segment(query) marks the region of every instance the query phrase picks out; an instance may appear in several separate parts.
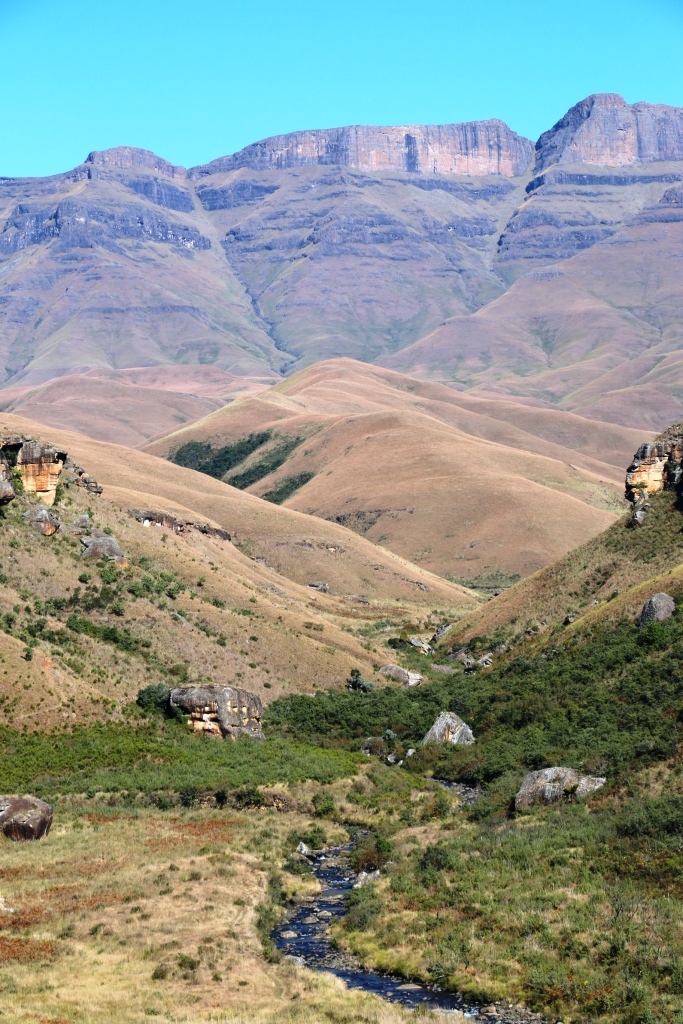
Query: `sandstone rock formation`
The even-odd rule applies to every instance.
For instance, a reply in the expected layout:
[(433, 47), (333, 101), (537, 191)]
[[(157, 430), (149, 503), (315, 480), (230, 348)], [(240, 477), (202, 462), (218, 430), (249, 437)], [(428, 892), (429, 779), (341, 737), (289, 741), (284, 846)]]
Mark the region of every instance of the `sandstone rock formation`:
[(630, 105), (618, 94), (595, 94), (574, 105), (549, 131), (542, 134), (537, 142), (535, 171), (539, 172), (555, 164), (589, 164), (599, 166), (624, 166), (640, 163), (683, 160), (683, 108), (641, 102)]
[(664, 592), (660, 592), (650, 597), (644, 604), (638, 618), (638, 624), (641, 629), (651, 622), (661, 622), (669, 618), (675, 611), (675, 603), (672, 597)]
[(636, 452), (627, 470), (625, 485), (625, 495), (627, 499), (634, 502), (645, 496), (662, 490), (669, 485), (674, 486), (680, 482), (682, 473), (681, 462), (683, 458), (683, 422), (675, 424), (659, 435), (651, 442), (643, 444)]
[(187, 176), (194, 180), (213, 174), (245, 168), (256, 170), (278, 170), (300, 166), (333, 164), (363, 171), (394, 170), (435, 175), (480, 175), (497, 174), (515, 177), (524, 173), (533, 155), (533, 142), (514, 133), (503, 121), (494, 119), (458, 124), (424, 126), (414, 125), (393, 127), (353, 126), (331, 129), (301, 131), (269, 138), (251, 145), (236, 153), (190, 169)]
[(52, 807), (40, 799), (33, 797), (0, 796), (0, 831), (8, 838), (14, 841), (24, 841), (41, 839), (49, 833), (53, 818), (53, 811)]
[(521, 787), (515, 797), (515, 809), (521, 811), (534, 804), (547, 804), (571, 797), (578, 798), (587, 796), (602, 787), (606, 783), (606, 778), (580, 775), (574, 768), (553, 767), (528, 773), (523, 780)]
[(39, 532), (44, 536), (51, 536), (57, 532), (60, 528), (61, 524), (60, 520), (45, 506), (39, 506), (29, 510), (22, 517), (25, 522), (33, 529)]
[(208, 685), (206, 686), (189, 686), (174, 688), (170, 695), (171, 706), (190, 716), (190, 726), (194, 731), (236, 739), (244, 733), (258, 739), (264, 739), (261, 729), (262, 703), (258, 696), (245, 690), (224, 686)]
[(150, 151), (131, 147), (121, 146), (102, 151), (93, 151), (87, 156), (85, 164), (94, 167), (102, 167), (146, 169), (171, 178), (178, 178), (182, 179), (186, 177), (186, 171), (184, 167), (174, 165)]
[[(0, 465), (0, 502), (7, 503), (14, 495), (10, 467), (15, 466), (20, 474), (24, 490), (37, 495), (45, 505), (53, 505), (59, 478), (68, 454), (52, 446), (36, 440), (29, 436), (0, 436), (0, 450), (2, 454), (2, 461)], [(10, 485), (12, 492), (10, 496)]]
[(469, 726), (457, 715), (451, 712), (442, 712), (438, 717), (423, 739), (423, 745), (434, 743), (450, 743), (456, 745), (471, 745), (475, 742), (475, 738)]

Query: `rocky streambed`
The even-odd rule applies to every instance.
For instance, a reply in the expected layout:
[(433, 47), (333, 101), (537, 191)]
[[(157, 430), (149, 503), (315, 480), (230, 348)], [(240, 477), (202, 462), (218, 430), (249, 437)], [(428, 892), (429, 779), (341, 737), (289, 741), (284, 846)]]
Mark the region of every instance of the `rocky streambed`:
[(473, 1006), (454, 995), (441, 991), (436, 986), (408, 983), (405, 979), (365, 969), (349, 954), (335, 948), (329, 938), (330, 925), (344, 917), (346, 909), (346, 898), (357, 879), (349, 864), (350, 845), (323, 851), (314, 858), (312, 869), (322, 886), (319, 896), (311, 897), (273, 931), (272, 937), (280, 951), (294, 962), (311, 969), (332, 973), (344, 981), (349, 988), (359, 989), (410, 1008), (422, 1007), (444, 1011), (458, 1011), (481, 1022), (497, 1021), (503, 1024), (529, 1024), (543, 1021), (542, 1015), (512, 1006)]

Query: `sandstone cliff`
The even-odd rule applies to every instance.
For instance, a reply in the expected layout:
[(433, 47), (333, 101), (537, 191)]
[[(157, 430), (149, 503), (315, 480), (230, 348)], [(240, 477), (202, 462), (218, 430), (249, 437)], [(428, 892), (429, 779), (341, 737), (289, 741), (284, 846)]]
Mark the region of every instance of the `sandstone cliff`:
[(120, 146), (102, 151), (93, 151), (86, 158), (85, 164), (101, 167), (144, 169), (152, 170), (167, 177), (184, 179), (187, 173), (184, 167), (174, 165), (150, 151), (133, 147)]
[(244, 168), (255, 170), (283, 169), (299, 166), (328, 164), (344, 166), (363, 171), (399, 170), (414, 173), (449, 175), (457, 174), (476, 175), (498, 174), (515, 177), (524, 173), (533, 155), (533, 144), (527, 139), (519, 136), (499, 119), (466, 123), (429, 126), (416, 125), (392, 127), (354, 126), (332, 129), (303, 131), (272, 137), (253, 144), (235, 154), (190, 169), (188, 176), (194, 180), (212, 174)]
[(548, 131), (541, 135), (536, 145), (536, 173), (556, 164), (588, 164), (602, 166), (622, 166), (660, 161), (677, 161), (683, 159), (683, 109), (659, 104), (637, 103), (630, 106), (619, 94), (597, 94), (589, 97), (574, 106)]
[(651, 442), (643, 444), (637, 451), (627, 471), (625, 484), (626, 498), (631, 501), (662, 490), (668, 485), (678, 483), (681, 476), (681, 463), (683, 459), (683, 421), (670, 427)]

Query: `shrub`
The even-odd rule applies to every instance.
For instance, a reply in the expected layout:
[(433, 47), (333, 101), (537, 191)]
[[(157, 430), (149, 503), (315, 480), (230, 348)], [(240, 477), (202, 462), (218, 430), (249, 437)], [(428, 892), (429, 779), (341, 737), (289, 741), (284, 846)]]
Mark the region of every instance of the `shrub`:
[(314, 795), (312, 801), (316, 818), (334, 818), (336, 814), (336, 807), (335, 802), (331, 794), (325, 791), (321, 791)]
[(365, 885), (352, 891), (346, 899), (347, 912), (344, 921), (344, 929), (351, 931), (364, 931), (374, 923), (381, 913), (383, 904), (380, 896), (373, 885)]
[(351, 855), (351, 864), (355, 871), (374, 871), (379, 869), (390, 859), (393, 849), (391, 842), (383, 835), (376, 833), (370, 833), (357, 844)]
[(138, 693), (136, 700), (137, 705), (147, 714), (161, 714), (170, 716), (177, 710), (171, 708), (170, 699), (170, 689), (163, 684), (153, 684), (141, 689)]

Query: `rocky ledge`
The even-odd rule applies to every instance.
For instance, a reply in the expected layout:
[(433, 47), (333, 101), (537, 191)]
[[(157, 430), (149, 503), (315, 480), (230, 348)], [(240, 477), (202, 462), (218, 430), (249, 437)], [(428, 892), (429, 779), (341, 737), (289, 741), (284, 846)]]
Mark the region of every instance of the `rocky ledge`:
[(681, 481), (683, 453), (683, 421), (673, 425), (650, 442), (643, 444), (636, 452), (627, 470), (625, 484), (625, 495), (628, 500), (636, 503), (643, 500), (646, 496), (676, 485)]

